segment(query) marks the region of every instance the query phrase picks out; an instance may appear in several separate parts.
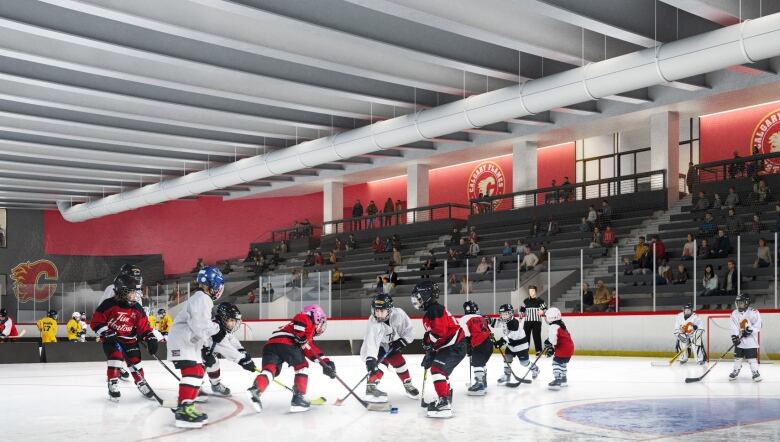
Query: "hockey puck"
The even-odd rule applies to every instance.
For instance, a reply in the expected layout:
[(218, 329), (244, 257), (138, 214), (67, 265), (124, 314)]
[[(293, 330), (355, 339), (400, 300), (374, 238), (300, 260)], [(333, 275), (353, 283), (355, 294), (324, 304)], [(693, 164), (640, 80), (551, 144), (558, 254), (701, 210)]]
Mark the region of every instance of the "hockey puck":
[(400, 411), (399, 410), (397, 407), (393, 407), (390, 409), (390, 413), (392, 414), (396, 414)]

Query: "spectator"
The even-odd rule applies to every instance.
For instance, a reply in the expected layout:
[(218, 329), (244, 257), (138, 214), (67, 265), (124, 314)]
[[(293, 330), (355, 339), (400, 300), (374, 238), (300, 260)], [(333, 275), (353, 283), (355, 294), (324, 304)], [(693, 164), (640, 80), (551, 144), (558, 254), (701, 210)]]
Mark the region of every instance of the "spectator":
[(387, 238), (384, 243), (384, 246), (383, 251), (386, 252), (392, 252), (393, 250), (393, 243), (392, 238)]
[(251, 289), (248, 293), (248, 297), (247, 302), (251, 304), (254, 303), (255, 303), (257, 297), (256, 296), (255, 294)]
[(369, 229), (374, 227), (374, 220), (378, 212), (378, 208), (373, 200), (370, 200), (369, 204), (366, 209), (366, 213), (368, 217), (367, 224), (368, 222), (367, 228), (370, 228)]
[(603, 280), (598, 280), (596, 290), (594, 297), (594, 304), (591, 311), (602, 312), (606, 311), (609, 307), (609, 303), (611, 299), (610, 291), (604, 284)]
[(384, 251), (384, 246), (379, 236), (376, 236), (375, 239), (372, 244), (372, 249), (374, 253), (380, 253)]
[(392, 212), (394, 212), (394, 204), (391, 198), (388, 197), (384, 205), (383, 209), (384, 217), (384, 226), (390, 226), (392, 223)]
[(667, 254), (665, 249), (665, 245), (658, 235), (653, 235), (652, 240), (649, 246), (650, 247), (650, 251), (655, 253), (656, 261), (665, 258)]
[(478, 274), (484, 275), (489, 271), (490, 271), (491, 267), (488, 262), (486, 257), (482, 257), (479, 264), (478, 265), (475, 272)]
[(740, 157), (737, 151), (733, 151), (733, 162), (727, 168), (730, 179), (734, 179), (738, 176), (743, 174), (745, 170), (745, 166)]
[(377, 275), (377, 277), (375, 285), (375, 293), (378, 294), (383, 294), (384, 292), (384, 283), (382, 275)]
[(550, 187), (552, 191), (545, 194), (545, 204), (558, 203), (559, 192), (557, 184), (555, 179), (552, 179)]
[(610, 294), (610, 298), (608, 303), (608, 307), (607, 311), (616, 312), (617, 308), (618, 295), (616, 290), (612, 290)]
[(610, 248), (614, 246), (616, 240), (616, 236), (615, 232), (610, 225), (607, 225), (605, 230), (602, 236), (602, 243), (604, 247), (603, 256), (607, 256)]
[(251, 247), (244, 261), (245, 263), (248, 262), (254, 262), (256, 258), (258, 258), (260, 255), (259, 249), (257, 247), (253, 247), (252, 249)]
[(767, 202), (771, 191), (769, 187), (764, 179), (761, 179), (753, 185), (753, 195), (754, 201), (760, 204)]
[(382, 292), (385, 294), (391, 295), (394, 287), (393, 286), (390, 282), (388, 277), (384, 276), (383, 278), (382, 276)]
[(392, 252), (391, 263), (394, 265), (401, 265), (402, 263), (402, 256), (398, 249), (394, 247)]
[(230, 260), (225, 260), (221, 269), (221, 272), (225, 275), (230, 274), (233, 270), (232, 266), (231, 265)]
[(719, 210), (721, 209), (723, 205), (719, 194), (715, 193), (714, 196), (712, 207), (714, 209)]
[(698, 183), (698, 172), (693, 163), (694, 162), (689, 162), (686, 177), (686, 182), (689, 194), (693, 193), (693, 185)]
[(336, 237), (334, 245), (334, 250), (336, 251), (340, 251), (344, 250), (344, 246), (342, 242), (339, 237)]
[(680, 264), (679, 263), (677, 270), (677, 272), (675, 276), (673, 284), (686, 284), (688, 280), (689, 277), (687, 269), (684, 265)]
[(268, 293), (271, 298), (272, 298), (275, 293), (275, 291), (271, 282), (269, 282), (268, 287)]
[(707, 239), (702, 239), (700, 242), (698, 253), (698, 258), (703, 259), (709, 259), (712, 255), (712, 251), (710, 247)]
[(479, 245), (475, 239), (470, 239), (470, 244), (468, 250), (467, 255), (471, 257), (475, 257), (480, 254), (480, 249)]
[(470, 248), (468, 243), (466, 242), (466, 238), (461, 238), (458, 246), (457, 251), (460, 257), (464, 257), (468, 255), (469, 251)]
[(742, 230), (742, 224), (739, 219), (736, 215), (734, 208), (728, 208), (728, 215), (726, 218), (725, 226), (728, 233), (732, 235), (738, 235)]
[(314, 254), (312, 250), (309, 250), (304, 260), (303, 266), (307, 267), (315, 265), (315, 258)]
[(460, 294), (464, 294), (466, 295), (470, 294), (470, 282), (466, 275), (461, 278)]
[(430, 277), (430, 273), (435, 269), (436, 265), (436, 260), (431, 257), (430, 257), (422, 264), (421, 269), (423, 272), (422, 277), (424, 278), (428, 278)]
[(558, 222), (554, 220), (552, 216), (549, 216), (546, 225), (546, 234), (547, 236), (551, 236), (559, 233), (560, 232), (560, 228)]
[(634, 266), (633, 265), (631, 261), (628, 257), (623, 257), (623, 274), (628, 276), (629, 275), (633, 275)]
[(448, 284), (450, 293), (459, 293), (461, 292), (460, 281), (460, 277), (456, 274), (454, 273), (450, 275), (448, 282)]
[(776, 215), (775, 232), (780, 232), (780, 204), (776, 204), (775, 207)]
[(598, 215), (593, 205), (590, 205), (589, 208), (588, 213), (586, 218), (590, 228), (592, 229), (595, 227), (598, 217)]
[(587, 217), (582, 217), (581, 220), (581, 224), (580, 222), (579, 229), (580, 233), (584, 235), (590, 232), (591, 232), (591, 227), (587, 221)]
[[(718, 282), (718, 278), (715, 273), (712, 265), (708, 264), (705, 268), (703, 277), (702, 282), (702, 290), (700, 296), (704, 297), (709, 296), (714, 296), (718, 294), (719, 287)], [(706, 304), (702, 307), (706, 310), (709, 309), (709, 304)]]
[(712, 253), (711, 257), (716, 258), (723, 258), (727, 257), (730, 252), (732, 248), (729, 237), (725, 233), (724, 229), (720, 228), (718, 231), (718, 235), (715, 240), (713, 244)]
[(594, 303), (594, 296), (593, 292), (589, 288), (588, 283), (583, 283), (582, 290), (582, 311), (592, 311), (592, 307)]
[(532, 237), (536, 237), (540, 235), (541, 231), (541, 226), (537, 218), (535, 217), (534, 217), (531, 222), (529, 229), (529, 236)]
[(520, 267), (520, 271), (524, 272), (533, 269), (539, 262), (539, 258), (532, 252), (529, 249), (521, 261)]
[(715, 234), (717, 226), (714, 222), (712, 214), (707, 211), (704, 216), (704, 219), (701, 225), (700, 224), (699, 232), (701, 236), (706, 238)]
[(456, 228), (453, 228), (453, 231), (451, 235), (450, 244), (454, 245), (459, 244), (461, 238), (461, 234), (460, 229)]
[(515, 253), (524, 256), (530, 248), (530, 246), (526, 244), (524, 240), (522, 239), (517, 239), (517, 244), (515, 248)]
[(735, 189), (732, 185), (728, 190), (728, 193), (723, 205), (724, 208), (734, 208), (740, 204), (739, 196)]
[(696, 253), (695, 246), (695, 242), (694, 235), (689, 233), (686, 240), (685, 244), (684, 244), (682, 253), (681, 260), (692, 260)]
[(318, 250), (314, 256), (314, 263), (316, 266), (320, 266), (324, 265), (324, 257), (320, 251)]
[(602, 230), (605, 226), (611, 225), (613, 215), (613, 211), (607, 200), (602, 200), (602, 204), (600, 216)]
[[(738, 273), (736, 267), (736, 263), (733, 259), (729, 259), (727, 263), (727, 269), (723, 277), (722, 288), (722, 295), (736, 297), (737, 293), (738, 283)], [(717, 308), (720, 308), (720, 304), (719, 304)]]
[(568, 176), (564, 176), (564, 181), (561, 185), (561, 198), (562, 202), (569, 201), (573, 195), (573, 187), (571, 184)]
[(350, 234), (346, 243), (346, 250), (350, 251), (355, 250), (356, 250), (358, 246), (355, 238), (354, 234)]
[(510, 256), (514, 255), (514, 251), (509, 242), (505, 241), (501, 252), (503, 257), (504, 256)]
[(699, 196), (697, 201), (694, 205), (691, 211), (707, 211), (710, 207), (710, 203), (704, 191), (699, 191)]
[(191, 273), (197, 273), (202, 269), (205, 267), (204, 261), (203, 258), (198, 258), (195, 266), (191, 271)]
[(400, 199), (396, 199), (395, 205), (394, 209), (396, 213), (395, 218), (396, 216), (396, 225), (400, 225), (401, 223), (401, 213), (404, 210), (403, 205)]
[(450, 248), (448, 251), (447, 256), (447, 260), (449, 264), (450, 267), (455, 267), (459, 265), (459, 261), (462, 255), (459, 252), (459, 248), (455, 247), (457, 248)]
[(756, 212), (753, 216), (752, 218), (751, 227), (751, 232), (754, 233), (760, 233), (763, 229), (763, 225), (760, 219), (760, 212)]
[(353, 231), (361, 229), (361, 219), (363, 215), (363, 207), (359, 199), (357, 199), (352, 209), (352, 219), (353, 217), (352, 226)]
[[(759, 171), (763, 170), (763, 160), (759, 159), (747, 162), (747, 175), (750, 177), (754, 177)], [(751, 150), (751, 156), (760, 155), (760, 150), (758, 146), (753, 146)]]
[(602, 235), (600, 230), (598, 227), (594, 227), (592, 236), (591, 241), (589, 247), (592, 248), (597, 248), (602, 246)]
[(657, 284), (662, 285), (672, 284), (674, 278), (673, 273), (670, 267), (666, 258), (663, 258), (657, 270), (656, 281)]
[(475, 226), (470, 226), (468, 230), (468, 237), (469, 241), (473, 241), (478, 242), (479, 238), (476, 231)]
[(547, 261), (548, 257), (548, 251), (544, 245), (543, 244), (540, 248), (539, 253), (539, 262), (537, 265), (537, 269), (538, 269), (544, 266), (544, 265)]
[(344, 278), (344, 274), (337, 268), (339, 267), (333, 267), (333, 269), (331, 273), (331, 283), (334, 284), (340, 284), (343, 282)]
[(648, 267), (648, 256), (649, 248), (645, 241), (645, 237), (640, 235), (638, 244), (634, 247), (634, 259), (632, 263), (636, 269), (640, 269), (644, 275)]
[(329, 258), (328, 260), (331, 265), (336, 264), (337, 262), (337, 256), (335, 250), (330, 252)]
[(282, 240), (280, 244), (280, 248), (279, 250), (281, 254), (285, 254), (289, 252), (289, 245), (287, 241), (286, 240)]
[(753, 268), (764, 268), (769, 267), (772, 263), (772, 259), (768, 245), (767, 247), (767, 242), (764, 238), (760, 238), (758, 244), (757, 255), (756, 259), (753, 264)]
[(303, 222), (301, 224), (302, 232), (304, 236), (309, 237), (311, 236), (313, 232), (313, 228), (311, 223), (308, 218), (305, 218)]
[(391, 237), (391, 241), (392, 247), (397, 248), (400, 250), (401, 246), (401, 242), (399, 237), (397, 234), (393, 234)]
[(399, 281), (399, 277), (397, 271), (396, 273), (395, 268), (393, 265), (389, 265), (388, 268), (386, 275), (393, 288), (398, 285)]

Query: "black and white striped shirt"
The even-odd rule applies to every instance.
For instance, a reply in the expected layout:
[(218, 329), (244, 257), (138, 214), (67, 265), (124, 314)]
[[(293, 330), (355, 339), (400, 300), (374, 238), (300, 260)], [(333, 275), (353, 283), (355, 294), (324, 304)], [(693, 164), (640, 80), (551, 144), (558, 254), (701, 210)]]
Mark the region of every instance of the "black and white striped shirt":
[(539, 298), (529, 298), (524, 299), (523, 304), (520, 308), (520, 312), (524, 314), (526, 322), (540, 322), (542, 312), (547, 309), (547, 308), (543, 300)]

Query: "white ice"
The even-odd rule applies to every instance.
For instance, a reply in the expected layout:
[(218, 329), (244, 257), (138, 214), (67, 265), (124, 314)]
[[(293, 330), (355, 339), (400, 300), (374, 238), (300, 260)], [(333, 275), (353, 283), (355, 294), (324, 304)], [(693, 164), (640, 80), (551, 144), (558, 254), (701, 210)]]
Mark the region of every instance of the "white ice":
[[(339, 408), (332, 403), (346, 392), (340, 384), (323, 376), (319, 367), (311, 367), (308, 396), (325, 396), (329, 403), (304, 413), (292, 414), (288, 412), (290, 393), (273, 384), (263, 397), (265, 410), (260, 414), (255, 413), (244, 393), (254, 376), (231, 363), (223, 363), (223, 382), (233, 390), (232, 398), (211, 397), (201, 408), (209, 414), (211, 424), (199, 430), (176, 429), (172, 412), (142, 397), (131, 382), (122, 382), (122, 400), (116, 404), (107, 400), (104, 363), (61, 363), (0, 365), (0, 433), (6, 441), (46, 440), (96, 440), (125, 441), (149, 440), (294, 441), (346, 441), (543, 440), (583, 440), (611, 438), (626, 440), (663, 439), (666, 434), (653, 424), (661, 418), (651, 413), (640, 416), (622, 416), (618, 409), (613, 418), (641, 430), (604, 428), (595, 423), (572, 422), (561, 417), (561, 408), (577, 405), (588, 407), (601, 402), (626, 399), (671, 398), (705, 399), (715, 406), (739, 398), (751, 398), (757, 407), (764, 401), (780, 401), (780, 364), (762, 365), (763, 383), (753, 383), (745, 366), (738, 382), (728, 382), (731, 362), (722, 362), (700, 383), (684, 384), (684, 377), (700, 374), (702, 369), (695, 366), (651, 367), (651, 358), (574, 357), (569, 366), (569, 387), (556, 392), (546, 389), (552, 377), (550, 360), (542, 357), (540, 377), (531, 384), (512, 389), (497, 385), (496, 381), (502, 371), (501, 357), (495, 354), (488, 366), (489, 391), (485, 397), (466, 396), (469, 369), (466, 358), (452, 376), (454, 419), (440, 420), (427, 418), (419, 403), (402, 395), (402, 386), (394, 372), (389, 371), (380, 385), (389, 394), (392, 405), (399, 408), (399, 414), (366, 411), (351, 397)], [(694, 432), (684, 437), (689, 440), (734, 440), (735, 436), (757, 440), (780, 440), (778, 415), (762, 422)], [(163, 399), (175, 399), (177, 383), (156, 361), (144, 361), (146, 378)], [(352, 385), (365, 374), (364, 367), (357, 356), (334, 357), (340, 377)], [(415, 384), (421, 388), (422, 374), (419, 355), (407, 356)], [(285, 366), (280, 379), (291, 385), (293, 371)], [(432, 400), (435, 394), (430, 383), (426, 389), (427, 400)], [(514, 370), (520, 375), (525, 371), (515, 361)]]

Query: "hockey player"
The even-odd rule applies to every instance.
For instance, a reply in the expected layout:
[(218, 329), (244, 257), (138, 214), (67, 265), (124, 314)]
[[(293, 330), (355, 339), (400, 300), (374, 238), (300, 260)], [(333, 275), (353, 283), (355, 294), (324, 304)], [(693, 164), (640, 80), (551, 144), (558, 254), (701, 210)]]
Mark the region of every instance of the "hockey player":
[(225, 359), (233, 362), (250, 372), (255, 373), (256, 365), (252, 360), (251, 356), (243, 347), (235, 334), (239, 329), (242, 315), (238, 307), (231, 303), (223, 302), (218, 305), (215, 316), (214, 321), (218, 325), (220, 330), (217, 334), (210, 337), (202, 351), (205, 367), (208, 374), (212, 392), (222, 396), (231, 396), (231, 390), (221, 382), (220, 371), (220, 359)]
[(202, 349), (207, 343), (210, 337), (220, 332), (220, 326), (211, 321), (211, 314), (215, 300), (220, 298), (224, 290), (224, 279), (218, 268), (209, 266), (201, 269), (196, 276), (197, 289), (189, 298), (174, 320), (167, 340), (168, 357), (181, 372), (178, 397), (178, 406), (175, 410), (175, 426), (182, 428), (199, 428), (208, 423), (208, 415), (195, 408), (194, 403), (199, 391), (205, 371), (202, 358)]
[(149, 324), (152, 329), (156, 329), (157, 322), (156, 317), (151, 311), (150, 308), (145, 306), (143, 308), (147, 316)]
[(449, 378), (455, 368), (466, 355), (465, 333), (453, 317), (437, 300), (439, 293), (438, 286), (427, 280), (418, 283), (414, 288), (411, 295), (412, 304), (416, 309), (424, 311), (423, 320), (423, 325), (426, 331), (423, 340), (423, 348), (426, 353), (421, 365), (431, 372), (435, 390), (438, 396), (438, 400), (429, 404), (426, 415), (433, 418), (452, 418), (451, 400), (452, 392), (450, 387)]
[[(143, 285), (143, 279), (141, 271), (137, 266), (128, 264), (126, 264), (121, 267), (118, 275), (130, 275), (139, 281), (139, 287)], [(113, 297), (115, 293), (114, 288), (112, 283), (104, 289), (104, 293), (99, 301), (98, 305), (102, 304), (102, 302)], [(135, 297), (135, 302), (142, 304), (141, 288), (138, 292)]]
[(306, 359), (319, 362), (325, 376), (336, 378), (336, 370), (335, 363), (322, 355), (322, 353), (313, 342), (314, 337), (322, 335), (327, 327), (327, 318), (322, 308), (315, 304), (304, 307), (302, 311), (294, 316), (291, 322), (273, 332), (270, 338), (263, 348), (262, 359), (262, 372), (256, 377), (253, 386), (246, 390), (254, 408), (258, 413), (262, 412), (261, 396), (273, 379), (280, 374), (282, 364), (286, 363), (295, 370), (293, 392), (291, 403), (290, 412), (303, 412), (309, 410), (310, 404), (304, 397), (306, 393), (308, 384), (308, 363)]
[(474, 378), (473, 383), (468, 390), (468, 395), (480, 396), (486, 394), (487, 384), (486, 377), (486, 364), (493, 352), (493, 346), (490, 338), (491, 333), (487, 319), (481, 315), (477, 304), (472, 301), (467, 301), (463, 304), (464, 314), (459, 321), (460, 325), (464, 329), (469, 340), (468, 351), (469, 356)]
[(140, 364), (141, 360), (141, 352), (139, 346), (139, 339), (144, 340), (150, 354), (154, 355), (157, 351), (158, 343), (150, 328), (144, 311), (135, 300), (141, 286), (140, 279), (128, 274), (124, 274), (116, 277), (113, 283), (115, 295), (100, 304), (93, 315), (91, 326), (102, 340), (102, 346), (107, 359), (107, 377), (109, 400), (118, 401), (121, 396), (117, 382), (120, 375), (120, 370), (123, 361), (126, 363), (138, 389), (142, 395), (153, 401), (156, 397), (144, 378), (144, 372)]
[(58, 312), (54, 310), (49, 310), (46, 317), (41, 318), (37, 322), (37, 327), (41, 334), (41, 339), (43, 344), (50, 343), (56, 343), (57, 341), (58, 324), (57, 322)]
[(703, 365), (706, 360), (706, 352), (703, 343), (703, 332), (702, 321), (693, 310), (692, 304), (685, 304), (683, 311), (676, 316), (674, 332), (677, 338), (676, 350), (681, 353), (679, 361), (681, 365), (687, 363), (689, 350), (693, 350), (696, 355), (696, 358), (699, 365)]
[(544, 315), (545, 321), (548, 325), (548, 338), (545, 342), (545, 347), (544, 351), (548, 358), (553, 356), (553, 371), (555, 379), (547, 385), (550, 390), (558, 390), (562, 387), (567, 387), (567, 365), (573, 355), (574, 349), (574, 345), (571, 336), (561, 318), (561, 311), (557, 308), (553, 307), (546, 310)]
[(166, 310), (161, 308), (157, 312), (157, 330), (160, 332), (164, 339), (167, 339), (167, 336), (173, 323), (172, 317), (168, 314), (167, 314)]
[(71, 318), (66, 325), (67, 335), (69, 342), (79, 342), (83, 332), (80, 322), (81, 316), (79, 312), (74, 312)]
[[(497, 323), (501, 327), (503, 336), (494, 342), (495, 348), (501, 348), (506, 346), (504, 355), (505, 359), (504, 374), (498, 381), (499, 384), (505, 384), (510, 382), (512, 373), (510, 366), (516, 356), (522, 367), (528, 367), (530, 363), (529, 358), (529, 341), (519, 320), (515, 314), (514, 307), (510, 304), (504, 304), (499, 307), (499, 317)], [(534, 364), (531, 368), (532, 379), (536, 379), (539, 373), (539, 368)]]
[(3, 307), (0, 311), (0, 342), (3, 342), (13, 337), (19, 336), (19, 334), (15, 324), (8, 314), (7, 309)]
[(414, 330), (409, 316), (401, 309), (393, 307), (393, 298), (387, 294), (378, 294), (372, 301), (371, 305), (372, 313), (368, 320), (365, 336), (361, 348), (361, 358), (364, 362), (369, 375), (366, 387), (366, 402), (387, 402), (388, 398), (386, 393), (378, 389), (378, 385), (384, 374), (379, 362), (386, 367), (392, 366), (403, 384), (407, 396), (413, 399), (419, 399), (419, 392), (412, 383), (405, 359), (400, 350), (414, 340)]
[(762, 379), (759, 372), (758, 357), (758, 333), (760, 332), (762, 323), (759, 311), (754, 309), (750, 306), (751, 300), (747, 294), (741, 294), (736, 297), (735, 302), (736, 308), (731, 315), (731, 328), (732, 334), (731, 338), (736, 347), (734, 358), (734, 363), (733, 370), (728, 377), (730, 381), (736, 380), (740, 372), (743, 360), (747, 359), (751, 369), (753, 381), (760, 382)]
[(80, 315), (80, 320), (79, 322), (83, 332), (79, 338), (80, 342), (86, 342), (87, 333), (89, 332), (89, 326), (88, 324), (86, 312), (81, 312)]

